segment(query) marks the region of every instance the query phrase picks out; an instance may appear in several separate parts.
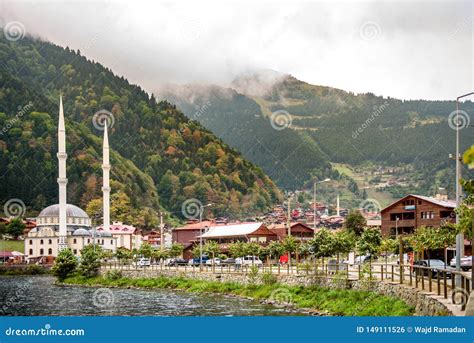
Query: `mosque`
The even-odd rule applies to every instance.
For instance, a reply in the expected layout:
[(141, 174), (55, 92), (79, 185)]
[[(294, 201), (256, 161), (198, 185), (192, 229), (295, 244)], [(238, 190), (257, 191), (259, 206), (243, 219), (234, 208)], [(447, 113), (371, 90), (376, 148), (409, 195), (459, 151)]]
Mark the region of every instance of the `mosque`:
[[(59, 187), (59, 203), (47, 207), (40, 212), (37, 218), (36, 227), (30, 230), (25, 238), (25, 254), (30, 262), (37, 261), (44, 263), (49, 263), (57, 256), (59, 251), (68, 247), (73, 251), (74, 255), (79, 256), (81, 251), (86, 245), (96, 243), (106, 250), (114, 252), (123, 240), (122, 235), (114, 234), (110, 231), (110, 192), (109, 175), (110, 171), (107, 121), (104, 126), (103, 151), (103, 185), (102, 189), (103, 195), (103, 225), (97, 230), (92, 227), (91, 220), (85, 211), (74, 205), (67, 203), (67, 191), (66, 162), (67, 158), (66, 147), (66, 136), (62, 98), (61, 96), (59, 108), (58, 139), (58, 149), (57, 156), (59, 164), (59, 176), (57, 180)], [(133, 248), (129, 244), (128, 248)]]

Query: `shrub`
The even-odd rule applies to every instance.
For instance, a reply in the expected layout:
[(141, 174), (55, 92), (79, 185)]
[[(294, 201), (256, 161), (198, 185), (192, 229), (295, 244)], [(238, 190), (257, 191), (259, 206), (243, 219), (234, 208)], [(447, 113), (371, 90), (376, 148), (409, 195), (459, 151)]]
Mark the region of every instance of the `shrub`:
[(121, 271), (119, 270), (110, 270), (108, 271), (107, 271), (104, 277), (109, 280), (114, 281), (122, 278), (123, 276)]
[(87, 277), (92, 277), (97, 275), (101, 265), (101, 261), (102, 251), (101, 247), (97, 245), (92, 244), (84, 247), (81, 251), (81, 261), (78, 270), (81, 275)]
[(43, 274), (47, 272), (45, 268), (37, 265), (28, 265), (28, 267), (26, 269), (26, 273), (32, 275)]
[(62, 281), (75, 271), (77, 264), (77, 260), (69, 247), (60, 251), (58, 255), (52, 268), (53, 275), (57, 277), (59, 281)]
[(273, 285), (277, 283), (278, 281), (278, 277), (270, 272), (264, 272), (261, 277), (262, 281), (263, 284), (268, 285)]
[(253, 284), (252, 285), (256, 283), (258, 276), (258, 271), (259, 273), (258, 266), (254, 265), (252, 265), (251, 267), (250, 265), (249, 271), (247, 277), (248, 275), (248, 280), (249, 284)]

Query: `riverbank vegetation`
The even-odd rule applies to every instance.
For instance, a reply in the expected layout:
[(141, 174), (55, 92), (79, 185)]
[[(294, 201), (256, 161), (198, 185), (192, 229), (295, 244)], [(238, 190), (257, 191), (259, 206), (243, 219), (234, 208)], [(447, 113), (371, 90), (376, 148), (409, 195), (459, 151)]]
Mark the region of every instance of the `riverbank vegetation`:
[(133, 278), (122, 277), (119, 271), (113, 271), (104, 276), (86, 277), (79, 275), (71, 276), (62, 281), (66, 284), (89, 286), (118, 287), (134, 287), (148, 289), (169, 289), (199, 293), (213, 293), (251, 298), (257, 301), (261, 301), (299, 308), (311, 309), (324, 314), (350, 316), (407, 316), (413, 314), (414, 309), (399, 299), (381, 295), (368, 291), (323, 288), (318, 286), (289, 286), (281, 284), (272, 279), (265, 284), (252, 284), (244, 285), (240, 283), (198, 280), (182, 277)]
[(34, 265), (23, 265), (19, 266), (0, 266), (0, 275), (4, 275), (6, 276), (10, 275), (14, 276), (21, 275), (33, 275), (46, 274), (50, 272), (51, 271), (47, 268), (42, 266)]

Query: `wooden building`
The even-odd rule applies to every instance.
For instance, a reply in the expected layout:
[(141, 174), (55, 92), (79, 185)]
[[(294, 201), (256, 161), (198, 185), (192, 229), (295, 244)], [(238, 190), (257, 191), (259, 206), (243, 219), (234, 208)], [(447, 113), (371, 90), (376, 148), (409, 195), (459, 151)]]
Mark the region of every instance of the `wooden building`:
[(400, 234), (408, 234), (412, 233), (418, 228), (422, 226), (431, 227), (438, 227), (447, 222), (455, 223), (455, 215), (454, 210), (456, 206), (455, 201), (437, 197), (430, 197), (411, 194), (396, 201), (385, 208), (381, 212), (382, 219), (381, 230), (383, 236), (395, 236), (397, 231)]
[[(302, 240), (306, 240), (310, 239), (314, 237), (314, 230), (306, 224), (298, 222), (294, 222), (290, 224), (291, 226), (291, 234), (294, 238)], [(280, 224), (272, 224), (267, 227), (277, 235), (277, 240), (284, 240), (288, 235), (288, 231), (287, 226), (284, 222)]]

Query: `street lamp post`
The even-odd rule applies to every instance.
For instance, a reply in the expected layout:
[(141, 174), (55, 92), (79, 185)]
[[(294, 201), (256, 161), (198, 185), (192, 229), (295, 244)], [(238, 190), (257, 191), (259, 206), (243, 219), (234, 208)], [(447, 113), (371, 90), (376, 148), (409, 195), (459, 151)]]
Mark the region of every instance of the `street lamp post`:
[(399, 218), (400, 217), (396, 216), (396, 221), (395, 225), (396, 231), (396, 239), (398, 239), (398, 224)]
[(316, 230), (316, 186), (317, 184), (325, 182), (329, 182), (330, 180), (329, 178), (325, 178), (327, 179), (318, 182), (314, 182), (313, 185), (313, 229)]
[[(474, 94), (474, 91), (460, 96), (456, 98), (456, 135), (456, 153), (455, 157), (456, 167), (456, 208), (460, 208), (462, 192), (460, 181), (461, 179), (460, 160), (460, 127), (458, 127), (459, 123), (459, 100), (463, 98)], [(456, 237), (456, 271), (460, 273), (461, 267), (461, 256), (464, 251), (464, 235), (460, 232)], [(456, 212), (456, 225), (459, 225), (460, 221), (459, 213)], [(459, 284), (461, 281), (459, 274), (456, 278), (456, 284)]]
[(202, 227), (202, 218), (203, 212), (205, 207), (209, 207), (213, 205), (209, 203), (209, 204), (203, 206), (202, 204), (200, 207), (200, 220), (199, 218), (200, 226), (200, 265), (200, 270), (202, 270), (202, 266), (203, 248), (203, 243), (202, 234), (203, 236)]

